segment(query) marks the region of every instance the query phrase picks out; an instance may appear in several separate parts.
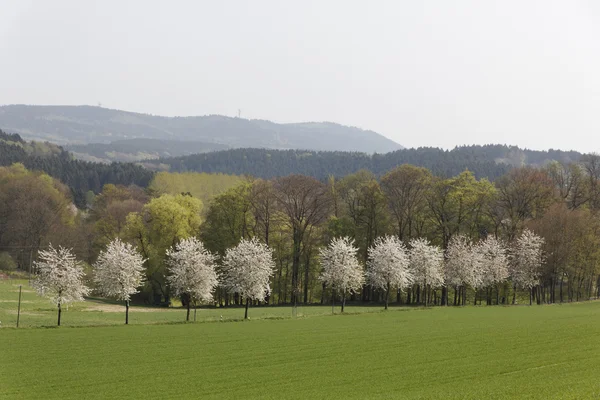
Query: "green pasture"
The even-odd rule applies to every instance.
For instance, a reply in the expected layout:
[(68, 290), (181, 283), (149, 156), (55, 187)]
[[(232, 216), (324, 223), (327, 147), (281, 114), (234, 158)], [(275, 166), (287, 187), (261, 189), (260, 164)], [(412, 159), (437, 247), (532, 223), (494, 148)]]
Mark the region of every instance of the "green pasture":
[[(39, 327), (52, 327), (57, 325), (57, 308), (49, 300), (39, 297), (29, 285), (27, 280), (0, 280), (0, 317), (1, 327), (15, 327), (17, 323), (19, 284), (22, 288), (21, 310), (19, 326), (24, 328)], [(63, 308), (61, 326), (66, 327), (98, 326), (105, 325), (120, 325), (125, 323), (125, 305), (104, 299), (91, 298), (83, 302), (72, 304)], [(186, 310), (178, 306), (169, 308), (159, 307), (139, 306), (133, 305), (130, 309), (130, 324), (156, 324), (185, 322)], [(240, 306), (224, 308), (198, 308), (196, 314), (196, 322), (221, 321), (225, 322), (242, 320), (244, 315), (244, 308)], [(292, 317), (292, 309), (289, 305), (285, 307), (269, 306), (250, 307), (249, 314), (249, 319), (279, 319)], [(306, 306), (298, 305), (296, 312), (298, 317), (305, 317), (332, 314), (331, 306)], [(350, 306), (345, 307), (348, 313), (380, 312), (384, 306)], [(341, 311), (338, 303), (335, 308), (336, 314)], [(193, 308), (189, 319), (193, 319)]]
[[(204, 323), (178, 323), (185, 315), (182, 309), (131, 313), (131, 326), (120, 325), (121, 314), (99, 311), (84, 311), (90, 304), (73, 306), (63, 315), (65, 327), (49, 329), (10, 329), (12, 303), (2, 301), (0, 308), (0, 399), (23, 399), (202, 398), (228, 399), (265, 398), (319, 399), (323, 398), (478, 399), (590, 399), (600, 398), (600, 383), (597, 364), (600, 357), (600, 302), (548, 306), (413, 308), (392, 308), (386, 312), (373, 308), (349, 307), (353, 314), (331, 316), (329, 307), (304, 307), (304, 318), (291, 318), (290, 308), (252, 308), (250, 321), (226, 322), (243, 316), (243, 309), (223, 310), (200, 310)], [(22, 321), (40, 318), (48, 323), (29, 322), (28, 326), (53, 325), (52, 307), (38, 302), (27, 291), (28, 306), (23, 310), (33, 313)], [(3, 300), (15, 290), (5, 281), (0, 288)], [(78, 325), (112, 325), (116, 326), (68, 327)]]

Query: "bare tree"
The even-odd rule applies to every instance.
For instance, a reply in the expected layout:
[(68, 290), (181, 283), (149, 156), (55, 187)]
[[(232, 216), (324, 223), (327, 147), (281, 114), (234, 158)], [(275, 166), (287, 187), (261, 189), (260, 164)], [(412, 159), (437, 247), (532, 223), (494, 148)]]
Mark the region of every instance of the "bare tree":
[(325, 221), (330, 212), (331, 198), (326, 185), (312, 177), (300, 175), (291, 175), (277, 179), (274, 183), (275, 197), (279, 208), (283, 211), (287, 218), (287, 222), (292, 230), (293, 249), (292, 264), (292, 302), (295, 308), (298, 301), (300, 285), (299, 274), (301, 257), (303, 249), (303, 244), (309, 229)]
[(387, 197), (390, 209), (396, 222), (397, 235), (403, 242), (409, 240), (415, 233), (420, 231), (419, 226), (422, 220), (423, 209), (426, 207), (426, 197), (427, 191), (431, 182), (431, 173), (428, 169), (407, 165), (403, 165), (390, 171), (381, 178), (381, 186)]

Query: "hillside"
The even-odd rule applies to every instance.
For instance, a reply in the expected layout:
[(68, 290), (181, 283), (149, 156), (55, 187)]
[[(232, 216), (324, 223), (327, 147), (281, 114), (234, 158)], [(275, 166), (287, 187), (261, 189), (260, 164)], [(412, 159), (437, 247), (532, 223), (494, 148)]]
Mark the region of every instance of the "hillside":
[(325, 179), (330, 175), (341, 177), (365, 168), (379, 176), (400, 164), (412, 164), (430, 169), (435, 175), (447, 177), (453, 176), (467, 169), (471, 171), (479, 178), (486, 177), (493, 180), (503, 175), (513, 166), (530, 165), (541, 166), (553, 161), (569, 163), (578, 161), (583, 154), (577, 152), (556, 150), (544, 151), (523, 150), (513, 146), (497, 145), (465, 146), (448, 151), (437, 148), (404, 149), (384, 154), (373, 155), (357, 152), (320, 152), (301, 150), (238, 149), (149, 161), (143, 164), (150, 169), (178, 172), (190, 171), (235, 174), (247, 174), (263, 178), (269, 178), (294, 174), (301, 174), (313, 176), (319, 179)]
[(402, 146), (375, 132), (327, 122), (315, 122), (279, 124), (263, 120), (252, 120), (213, 115), (209, 116), (167, 117), (136, 113), (91, 106), (48, 106), (9, 105), (0, 107), (0, 127), (7, 131), (19, 133), (23, 138), (48, 141), (61, 144), (107, 143), (125, 139), (139, 138), (186, 141), (196, 141), (222, 145), (233, 148), (309, 149), (328, 151), (363, 151), (369, 153), (383, 153), (400, 149)]
[(24, 140), (17, 134), (8, 134), (0, 130), (0, 166), (8, 166), (14, 163), (22, 163), (27, 169), (42, 171), (64, 183), (70, 188), (74, 203), (80, 207), (85, 207), (87, 192), (99, 193), (104, 185), (108, 183), (127, 185), (133, 184), (142, 187), (147, 187), (153, 176), (152, 172), (131, 163), (119, 163), (103, 164), (74, 160), (71, 154), (58, 145), (33, 141), (28, 142)]
[(65, 145), (65, 149), (73, 153), (76, 158), (88, 161), (103, 162), (110, 162), (114, 161), (123, 162), (133, 162), (143, 160), (189, 155), (228, 149), (228, 146), (222, 144), (190, 141), (166, 140), (139, 138), (114, 141), (110, 143), (95, 143), (75, 145)]

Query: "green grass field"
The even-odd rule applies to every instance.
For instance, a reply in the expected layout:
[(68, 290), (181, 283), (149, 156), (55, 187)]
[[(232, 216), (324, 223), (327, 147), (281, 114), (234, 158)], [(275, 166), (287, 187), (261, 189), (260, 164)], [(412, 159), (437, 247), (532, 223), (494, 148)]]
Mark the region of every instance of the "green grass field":
[[(361, 313), (330, 316), (328, 307), (306, 307), (304, 318), (266, 319), (291, 315), (290, 308), (256, 308), (250, 310), (255, 319), (248, 322), (142, 325), (165, 313), (162, 322), (181, 321), (183, 310), (176, 310), (132, 313), (132, 325), (68, 328), (68, 324), (117, 323), (121, 318), (112, 319), (112, 312), (85, 311), (81, 304), (64, 314), (65, 327), (49, 329), (7, 329), (7, 302), (3, 302), (0, 311), (4, 328), (0, 329), (0, 398), (89, 399), (134, 398), (299, 398), (511, 399), (591, 399), (600, 397), (600, 382), (597, 375), (600, 352), (600, 302), (549, 306), (481, 307), (414, 309), (391, 308), (387, 313), (360, 307)], [(43, 310), (26, 318), (46, 317)], [(0, 288), (4, 300), (8, 283)], [(243, 309), (235, 309), (231, 315), (242, 314)], [(222, 310), (201, 310), (206, 314)], [(84, 313), (99, 314), (90, 319)]]

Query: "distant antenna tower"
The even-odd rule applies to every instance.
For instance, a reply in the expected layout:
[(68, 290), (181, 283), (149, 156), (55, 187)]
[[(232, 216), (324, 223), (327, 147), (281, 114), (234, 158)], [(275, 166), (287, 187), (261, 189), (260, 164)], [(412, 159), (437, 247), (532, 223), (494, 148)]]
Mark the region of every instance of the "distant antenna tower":
[(236, 117), (241, 118), (241, 109), (238, 109), (238, 116)]

